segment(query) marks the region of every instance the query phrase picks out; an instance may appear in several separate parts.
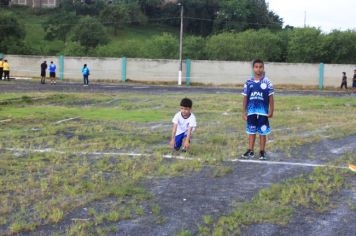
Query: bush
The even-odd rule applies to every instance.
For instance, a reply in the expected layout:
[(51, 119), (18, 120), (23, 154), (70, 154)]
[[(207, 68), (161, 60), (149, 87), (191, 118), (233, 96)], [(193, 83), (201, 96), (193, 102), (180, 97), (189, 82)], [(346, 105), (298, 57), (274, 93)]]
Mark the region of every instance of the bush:
[(183, 50), (183, 54), (184, 58), (194, 59), (197, 60), (201, 59), (205, 59), (205, 51), (206, 41), (203, 37), (195, 36), (189, 36), (185, 38), (183, 44), (184, 45)]
[(323, 36), (320, 29), (312, 28), (296, 28), (291, 31), (289, 35), (288, 46), (288, 62), (316, 63), (322, 62), (322, 44)]
[(149, 49), (150, 53), (148, 56), (151, 58), (168, 59), (177, 59), (179, 54), (179, 40), (175, 37), (173, 35), (166, 33), (161, 34), (163, 35), (153, 37), (151, 41), (147, 44), (148, 46), (147, 48)]
[(104, 26), (94, 18), (87, 16), (86, 16), (79, 21), (78, 25), (75, 26), (72, 30), (72, 37), (73, 41), (77, 41), (78, 42), (84, 47), (88, 50), (91, 48), (95, 48), (99, 45), (108, 43), (109, 39)]

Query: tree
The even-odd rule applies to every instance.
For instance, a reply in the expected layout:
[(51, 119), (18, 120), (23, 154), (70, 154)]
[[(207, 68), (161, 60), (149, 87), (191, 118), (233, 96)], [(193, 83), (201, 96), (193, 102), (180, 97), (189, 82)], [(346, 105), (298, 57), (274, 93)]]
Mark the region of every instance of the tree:
[(184, 39), (184, 43), (183, 54), (184, 58), (194, 59), (199, 60), (205, 59), (205, 48), (206, 42), (205, 38), (198, 36), (188, 36)]
[(295, 28), (289, 33), (288, 48), (288, 62), (292, 62), (315, 63), (316, 61), (318, 63), (322, 61), (322, 44), (321, 44), (323, 36), (320, 29), (312, 28)]
[(73, 40), (78, 42), (88, 50), (88, 49), (97, 47), (99, 45), (108, 43), (109, 39), (107, 34), (103, 25), (94, 18), (90, 17), (91, 16), (87, 16), (83, 18), (82, 18), (77, 25), (73, 28), (71, 32)]
[(341, 32), (343, 31), (334, 30), (334, 31), (325, 36), (322, 42), (322, 55), (323, 62), (328, 63), (339, 63), (352, 64), (356, 63), (356, 43), (355, 45), (356, 39), (356, 31), (350, 31), (352, 30)]
[(123, 4), (105, 7), (100, 13), (100, 18), (103, 24), (107, 26), (109, 26), (113, 28), (115, 34), (117, 34), (118, 29), (122, 28), (125, 25), (137, 25), (144, 24), (148, 21), (146, 17), (142, 12), (137, 4), (130, 3), (132, 4)]
[(220, 33), (222, 34), (214, 35), (212, 36), (207, 39), (206, 48), (207, 59), (212, 60), (230, 60), (228, 61), (236, 60), (238, 53), (236, 39), (236, 34), (232, 33)]
[(7, 13), (2, 13), (0, 16), (0, 51), (4, 53), (19, 53), (28, 54), (30, 51), (29, 47), (25, 44), (24, 40), (25, 36), (25, 32), (24, 28), (20, 25), (17, 19), (14, 15)]
[(174, 59), (178, 58), (178, 49), (179, 43), (178, 38), (177, 38), (172, 35), (167, 33), (163, 33), (162, 35), (153, 37), (149, 44), (148, 45), (151, 51), (149, 57), (153, 58), (166, 59)]
[(104, 0), (74, 0), (73, 3), (73, 8), (75, 9), (76, 15), (88, 15), (92, 16), (95, 15), (99, 15), (100, 11), (103, 10), (106, 4)]
[(50, 16), (47, 21), (45, 21), (43, 25), (45, 32), (46, 32), (45, 39), (49, 40), (58, 39), (65, 41), (66, 41), (68, 35), (70, 31), (78, 21), (78, 17), (74, 15), (76, 14), (70, 12), (68, 13), (64, 11), (60, 11), (60, 12)]

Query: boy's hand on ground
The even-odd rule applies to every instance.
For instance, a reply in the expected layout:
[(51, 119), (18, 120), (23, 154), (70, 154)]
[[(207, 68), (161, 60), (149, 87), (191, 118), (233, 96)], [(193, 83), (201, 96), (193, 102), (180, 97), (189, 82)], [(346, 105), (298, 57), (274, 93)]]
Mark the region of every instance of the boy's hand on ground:
[(184, 142), (184, 146), (183, 144), (185, 150), (188, 150), (190, 145), (189, 140), (185, 140)]
[(169, 147), (173, 149), (175, 145), (175, 141), (176, 140), (172, 139), (169, 144)]
[(247, 116), (244, 112), (242, 115), (242, 119), (245, 121), (247, 121)]

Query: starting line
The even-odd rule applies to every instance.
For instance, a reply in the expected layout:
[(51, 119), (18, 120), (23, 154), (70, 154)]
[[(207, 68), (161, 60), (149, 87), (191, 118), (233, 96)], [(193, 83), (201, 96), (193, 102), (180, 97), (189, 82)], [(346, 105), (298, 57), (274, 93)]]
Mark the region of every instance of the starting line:
[[(49, 153), (51, 152), (61, 154), (65, 154), (67, 153), (79, 155), (107, 156), (117, 156), (138, 157), (149, 157), (153, 154), (132, 153), (116, 152), (66, 152), (48, 148), (46, 149), (30, 149), (10, 148), (6, 148), (5, 150), (17, 152), (24, 152), (45, 153)], [(350, 169), (345, 166), (336, 166), (324, 164), (302, 163), (295, 162), (275, 161), (262, 160), (240, 159), (229, 159), (224, 162), (232, 162), (260, 164), (269, 165), (285, 165), (290, 166), (313, 167), (328, 167), (340, 169)], [(162, 158), (167, 159), (171, 159), (191, 161), (195, 160), (200, 161), (205, 161), (199, 158), (194, 158), (181, 156), (169, 155), (163, 155)]]
[(74, 118), (70, 118), (62, 120), (55, 122), (55, 124), (58, 124), (69, 121), (78, 119), (81, 117), (72, 117)]

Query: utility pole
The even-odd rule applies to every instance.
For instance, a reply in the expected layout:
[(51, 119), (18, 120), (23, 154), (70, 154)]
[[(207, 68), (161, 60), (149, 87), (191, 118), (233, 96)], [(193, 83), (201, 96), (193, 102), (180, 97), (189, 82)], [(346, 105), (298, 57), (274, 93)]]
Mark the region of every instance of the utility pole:
[(306, 9), (304, 12), (304, 28), (306, 28), (307, 14)]
[(179, 3), (176, 5), (180, 6), (180, 16), (181, 20), (180, 27), (180, 37), (179, 54), (179, 64), (180, 62), (179, 68), (178, 81), (178, 85), (181, 85), (182, 83), (182, 77), (183, 59), (183, 55), (182, 57), (183, 51), (183, 24), (184, 8), (182, 3)]

